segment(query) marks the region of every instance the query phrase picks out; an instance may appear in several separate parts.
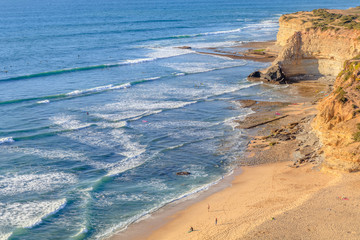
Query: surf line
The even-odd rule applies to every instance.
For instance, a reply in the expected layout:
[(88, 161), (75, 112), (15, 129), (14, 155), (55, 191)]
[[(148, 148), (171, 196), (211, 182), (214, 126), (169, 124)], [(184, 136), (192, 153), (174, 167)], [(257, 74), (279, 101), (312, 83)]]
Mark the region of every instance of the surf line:
[(126, 60), (122, 62), (121, 62), (109, 64), (104, 64), (88, 66), (71, 68), (68, 68), (57, 70), (32, 74), (13, 77), (8, 78), (0, 79), (0, 83), (3, 82), (20, 80), (29, 79), (48, 76), (64, 74), (74, 72), (84, 71), (97, 69), (114, 68), (112, 67), (124, 66), (126, 65), (139, 63), (153, 61), (157, 59), (155, 58), (140, 58), (142, 59)]

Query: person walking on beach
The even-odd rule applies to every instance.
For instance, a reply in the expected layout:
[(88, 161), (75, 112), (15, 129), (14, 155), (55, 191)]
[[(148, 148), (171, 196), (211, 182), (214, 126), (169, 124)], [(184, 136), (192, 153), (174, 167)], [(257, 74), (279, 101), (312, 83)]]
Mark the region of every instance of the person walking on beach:
[(208, 203), (208, 213), (210, 209), (210, 205)]
[(217, 217), (215, 220), (215, 225), (217, 225)]

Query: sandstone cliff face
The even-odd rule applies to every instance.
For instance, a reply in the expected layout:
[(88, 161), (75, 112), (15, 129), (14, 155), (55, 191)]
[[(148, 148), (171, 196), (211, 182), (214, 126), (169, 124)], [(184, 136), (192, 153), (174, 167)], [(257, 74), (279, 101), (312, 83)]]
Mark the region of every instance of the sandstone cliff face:
[(331, 28), (325, 29), (312, 27), (312, 23), (307, 19), (303, 21), (303, 14), (307, 16), (311, 13), (303, 13), (299, 14), (293, 14), (296, 16), (281, 17), (279, 21), (280, 26), (277, 38), (277, 44), (284, 47), (277, 59), (275, 63), (279, 64), (287, 77), (301, 74), (326, 75), (336, 76), (340, 72), (345, 61), (354, 57), (360, 54), (360, 30), (349, 29), (345, 28)]
[(323, 145), (325, 160), (323, 164), (323, 169), (333, 169), (351, 172), (360, 170), (360, 54), (360, 7), (347, 10), (315, 10), (311, 12), (302, 12), (281, 16), (280, 21), (280, 27), (277, 38), (277, 45), (284, 47), (273, 64), (280, 66), (286, 77), (302, 74), (323, 75), (337, 76), (332, 93), (320, 102), (318, 108), (319, 112), (313, 123), (313, 127), (317, 132)]
[(325, 155), (325, 161), (323, 164), (323, 169), (333, 169), (347, 171), (351, 172), (360, 170), (360, 84), (360, 60), (352, 60), (345, 63), (345, 69), (339, 75), (336, 80), (334, 87), (334, 91), (320, 102), (318, 108), (319, 112), (313, 123), (314, 129), (318, 130)]

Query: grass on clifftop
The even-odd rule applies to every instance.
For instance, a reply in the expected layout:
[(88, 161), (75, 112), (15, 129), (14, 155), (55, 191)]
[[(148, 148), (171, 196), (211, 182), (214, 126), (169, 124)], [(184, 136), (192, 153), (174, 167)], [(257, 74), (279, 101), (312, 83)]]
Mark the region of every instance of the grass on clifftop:
[(297, 18), (301, 19), (303, 23), (308, 22), (312, 22), (311, 27), (306, 30), (315, 29), (319, 29), (323, 31), (330, 29), (335, 30), (340, 30), (341, 28), (350, 29), (356, 29), (360, 30), (360, 6), (346, 10), (339, 10), (317, 9), (310, 12), (299, 12), (292, 14), (284, 15), (283, 18), (284, 21), (289, 21), (292, 19)]

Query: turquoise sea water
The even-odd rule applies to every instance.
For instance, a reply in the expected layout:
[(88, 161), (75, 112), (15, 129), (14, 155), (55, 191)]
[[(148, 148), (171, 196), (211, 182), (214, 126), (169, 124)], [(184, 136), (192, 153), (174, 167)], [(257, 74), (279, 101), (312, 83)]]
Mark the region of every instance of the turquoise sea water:
[[(251, 112), (233, 102), (240, 99), (281, 100), (291, 97), (280, 95), (276, 91), (282, 87), (248, 82), (245, 77), (252, 71), (267, 64), (197, 54), (194, 50), (212, 47), (230, 49), (241, 42), (275, 39), (278, 26), (277, 20), (282, 13), (325, 7), (330, 8), (346, 8), (357, 5), (357, 1), (340, 2), (327, 0), (295, 1), (277, 0), (273, 1), (215, 0), (202, 1), (174, 0), (136, 1), (112, 0), (56, 0), (1, 0), (0, 5), (0, 217), (0, 239), (100, 239), (169, 203), (206, 188), (230, 172), (246, 143), (246, 134), (233, 129), (235, 119), (240, 119)], [(177, 171), (190, 171), (191, 176), (176, 176)], [(193, 49), (179, 49), (178, 46), (191, 46)]]

